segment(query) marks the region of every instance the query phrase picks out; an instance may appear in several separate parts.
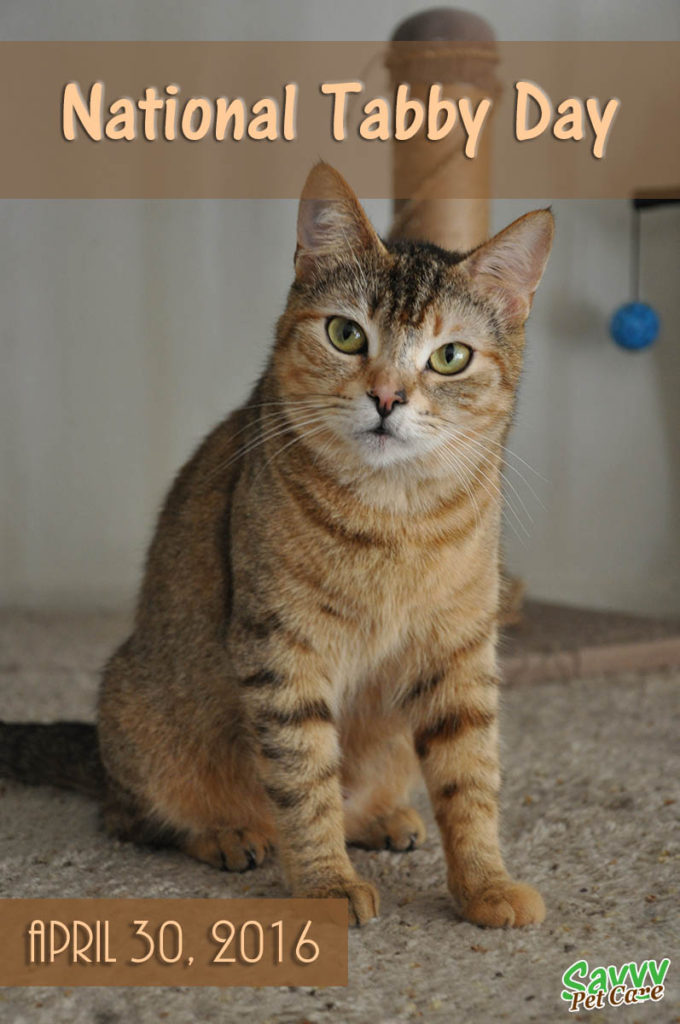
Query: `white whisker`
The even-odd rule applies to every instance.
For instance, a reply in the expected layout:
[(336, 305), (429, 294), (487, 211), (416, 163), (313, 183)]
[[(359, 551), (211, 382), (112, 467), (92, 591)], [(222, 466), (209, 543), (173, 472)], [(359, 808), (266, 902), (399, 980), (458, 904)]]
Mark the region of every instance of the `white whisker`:
[(472, 491), (464, 478), (464, 474), (460, 474), (460, 466), (454, 452), (446, 452), (440, 448), (435, 453), (442, 463), (453, 470), (460, 475), (460, 482), (473, 505), (477, 528), (479, 529), (481, 525), (481, 513), (477, 502)]
[[(456, 441), (459, 446), (455, 450), (455, 454), (468, 466), (468, 470), (489, 495), (500, 499), (501, 507), (506, 506), (512, 514), (520, 528), (526, 537), (530, 536), (529, 531), (506, 494), (504, 495), (502, 489), (496, 480), (483, 471), (480, 465), (476, 463), (469, 454), (461, 449), (460, 444), (460, 435), (448, 432), (449, 441)], [(507, 521), (520, 540), (522, 540), (512, 520)], [(494, 490), (489, 492), (487, 484)]]
[(327, 428), (327, 424), (323, 422), (317, 426), (298, 435), (288, 442), (267, 459), (254, 479), (257, 480), (261, 473), (277, 459), (282, 455), (282, 453), (295, 444), (317, 434)]
[[(513, 470), (519, 477), (523, 483), (540, 506), (547, 512), (545, 504), (519, 469), (508, 462), (504, 461), (503, 465), (505, 469)], [(476, 435), (472, 436), (465, 434), (466, 440), (481, 451), (488, 452), (491, 457), (495, 457), (496, 453), (490, 448), (482, 443)], [(533, 520), (526, 507), (520, 495), (512, 482), (506, 476), (505, 481), (517, 497), (521, 505), (529, 519), (533, 525)], [(507, 453), (507, 451), (498, 442), (498, 448)]]
[(291, 429), (302, 427), (320, 418), (325, 412), (320, 410), (309, 418), (296, 423), (284, 417), (284, 421), (268, 428), (256, 438), (252, 439), (234, 453), (223, 463), (214, 470), (206, 479), (211, 479), (216, 475), (225, 471), (229, 466), (254, 450), (264, 443), (277, 437)]

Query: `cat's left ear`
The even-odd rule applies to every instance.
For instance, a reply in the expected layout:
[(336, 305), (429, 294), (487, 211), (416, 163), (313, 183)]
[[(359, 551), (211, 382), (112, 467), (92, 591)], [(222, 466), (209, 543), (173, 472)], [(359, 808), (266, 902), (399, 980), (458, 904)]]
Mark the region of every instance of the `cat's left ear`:
[(554, 218), (549, 208), (531, 212), (518, 219), (494, 237), (476, 249), (457, 266), (468, 273), (474, 290), (493, 300), (508, 327), (524, 324), (529, 314), (534, 295), (543, 274), (552, 245), (554, 230)]
[(339, 173), (327, 163), (320, 162), (310, 171), (300, 198), (297, 227), (297, 246), (295, 254), (296, 274), (302, 276), (311, 269), (316, 261), (325, 257), (341, 257), (345, 251), (351, 259), (351, 251), (375, 248), (384, 251), (384, 246), (364, 212), (355, 194)]

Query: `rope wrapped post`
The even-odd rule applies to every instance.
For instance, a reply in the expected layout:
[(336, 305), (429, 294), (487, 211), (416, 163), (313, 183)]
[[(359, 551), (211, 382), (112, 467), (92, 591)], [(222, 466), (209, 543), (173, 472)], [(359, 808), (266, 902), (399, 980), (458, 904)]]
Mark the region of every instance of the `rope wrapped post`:
[[(405, 143), (395, 143), (393, 151), (393, 177), (394, 215), (390, 239), (406, 238), (432, 242), (450, 250), (465, 251), (472, 249), (488, 238), (491, 161), (491, 134), (488, 128), (482, 134), (477, 154), (473, 160), (464, 155), (464, 131), (459, 120), (446, 138), (434, 143), (421, 134)], [(442, 84), (442, 97), (454, 101), (467, 96), (475, 107), (485, 96), (497, 100), (501, 88), (495, 73), (498, 56), (494, 33), (486, 21), (473, 13), (451, 8), (434, 8), (403, 21), (394, 32), (387, 59), (393, 90), (402, 82), (411, 84), (411, 96), (427, 104), (430, 84)], [(521, 621), (524, 593), (523, 582), (502, 572), (500, 623), (506, 625)], [(445, 199), (447, 181), (455, 183), (457, 191), (471, 198)]]
[[(477, 155), (472, 160), (464, 155), (464, 131), (459, 117), (453, 129), (443, 140), (433, 143), (422, 133), (405, 143), (394, 143), (393, 170), (393, 194), (396, 198), (390, 237), (426, 240), (453, 250), (469, 250), (487, 238), (489, 229), (490, 137), (488, 126), (482, 134)], [(387, 61), (393, 87), (402, 82), (410, 83), (412, 97), (427, 103), (430, 84), (441, 83), (443, 98), (455, 101), (464, 96), (469, 97), (474, 106), (485, 97), (497, 98), (500, 90), (494, 70), (498, 57), (493, 30), (483, 18), (469, 12), (450, 8), (434, 8), (403, 21), (394, 32)], [(442, 183), (454, 181), (458, 190), (471, 198), (458, 199), (442, 198)]]

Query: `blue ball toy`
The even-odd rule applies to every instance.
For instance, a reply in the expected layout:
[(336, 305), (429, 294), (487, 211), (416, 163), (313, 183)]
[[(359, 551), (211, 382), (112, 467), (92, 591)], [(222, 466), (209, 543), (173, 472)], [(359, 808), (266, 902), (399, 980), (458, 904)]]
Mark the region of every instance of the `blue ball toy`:
[(610, 332), (615, 342), (620, 346), (629, 350), (638, 350), (646, 348), (654, 342), (658, 335), (660, 328), (660, 320), (656, 311), (646, 303), (635, 301), (623, 305), (614, 313), (610, 322)]

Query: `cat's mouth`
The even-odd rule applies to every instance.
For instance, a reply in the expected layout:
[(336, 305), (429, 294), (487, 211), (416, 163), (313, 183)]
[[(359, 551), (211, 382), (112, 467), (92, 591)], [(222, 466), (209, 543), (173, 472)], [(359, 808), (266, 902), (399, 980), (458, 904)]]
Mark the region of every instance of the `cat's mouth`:
[(365, 461), (371, 466), (381, 468), (414, 456), (416, 452), (413, 441), (409, 436), (404, 434), (398, 425), (393, 425), (383, 420), (379, 423), (365, 427), (354, 432), (354, 442)]
[(387, 449), (403, 446), (404, 440), (394, 428), (383, 419), (379, 423), (362, 431), (360, 435), (369, 446), (371, 448), (383, 452)]
[(386, 425), (384, 420), (381, 420), (379, 424), (366, 432), (378, 436), (388, 436), (393, 437), (395, 436), (390, 429)]
[(403, 441), (396, 432), (382, 419), (380, 423), (363, 431), (363, 436), (370, 442), (377, 442), (381, 449), (390, 444), (399, 444)]

